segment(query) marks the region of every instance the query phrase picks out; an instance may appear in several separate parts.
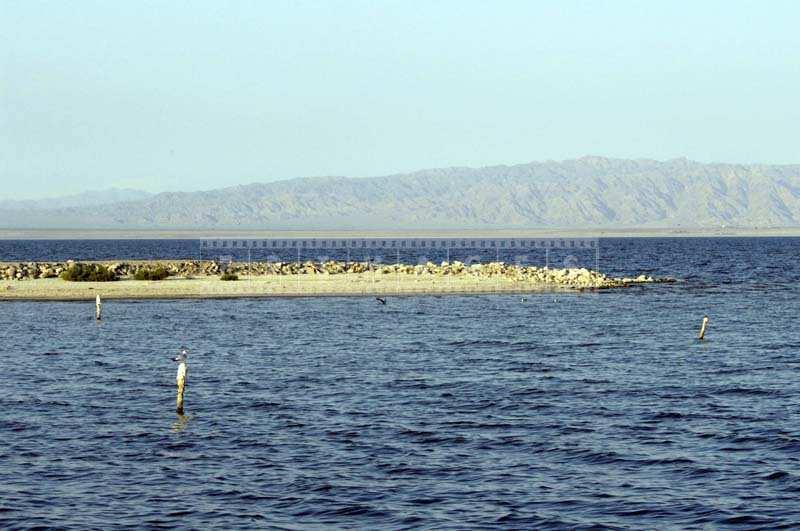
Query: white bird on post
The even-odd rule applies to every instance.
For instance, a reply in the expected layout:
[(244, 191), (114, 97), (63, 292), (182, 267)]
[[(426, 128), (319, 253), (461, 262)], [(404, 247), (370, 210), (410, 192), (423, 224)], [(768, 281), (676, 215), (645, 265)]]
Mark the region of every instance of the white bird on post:
[(180, 355), (172, 360), (178, 362), (178, 367), (176, 376), (177, 390), (176, 412), (180, 415), (182, 415), (184, 411), (183, 405), (184, 401), (184, 394), (186, 386), (188, 373), (188, 367), (187, 363), (188, 353), (187, 349), (182, 349)]

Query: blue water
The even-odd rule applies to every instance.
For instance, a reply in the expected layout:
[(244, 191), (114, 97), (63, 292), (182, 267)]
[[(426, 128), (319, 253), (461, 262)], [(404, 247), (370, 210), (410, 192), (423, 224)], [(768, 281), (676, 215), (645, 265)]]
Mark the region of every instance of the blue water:
[[(116, 527), (440, 529), (491, 528), (788, 528), (800, 526), (800, 328), (795, 324), (800, 311), (800, 239), (616, 239), (601, 242), (601, 267), (615, 274), (644, 273), (681, 278), (682, 282), (594, 294), (506, 296), (390, 297), (384, 307), (370, 298), (325, 298), (108, 302), (101, 323), (94, 322), (92, 303), (0, 303), (0, 527), (112, 528)], [(185, 419), (174, 414), (175, 365), (169, 360), (183, 344), (191, 350)], [(77, 255), (98, 249), (95, 242), (71, 242), (58, 247)], [(711, 318), (706, 342), (695, 341), (703, 313)], [(119, 242), (130, 258), (151, 256), (131, 242)], [(24, 260), (50, 258), (34, 254), (41, 243), (29, 242)], [(0, 256), (19, 251), (18, 245), (0, 241)], [(110, 258), (115, 244), (103, 243)]]

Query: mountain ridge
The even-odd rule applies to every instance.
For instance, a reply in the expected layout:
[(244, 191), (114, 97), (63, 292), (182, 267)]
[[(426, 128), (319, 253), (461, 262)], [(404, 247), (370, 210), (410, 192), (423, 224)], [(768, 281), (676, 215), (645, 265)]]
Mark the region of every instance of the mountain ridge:
[(0, 200), (0, 210), (44, 210), (49, 209), (93, 206), (145, 199), (153, 196), (154, 194), (140, 190), (125, 188), (110, 188), (105, 190), (91, 191), (61, 196), (38, 199), (28, 199), (16, 200), (12, 199)]
[(383, 176), (354, 178), (338, 176), (297, 178), (267, 183), (254, 183), (198, 192), (166, 192), (130, 201), (80, 207), (30, 210), (24, 218), (0, 207), (0, 228), (242, 229), (315, 230), (400, 229), (481, 229), (707, 227), (733, 226), (750, 227), (800, 227), (800, 165), (701, 163), (682, 158), (659, 161), (651, 159), (617, 159), (589, 156), (577, 159), (475, 168), (463, 167), (437, 168)]

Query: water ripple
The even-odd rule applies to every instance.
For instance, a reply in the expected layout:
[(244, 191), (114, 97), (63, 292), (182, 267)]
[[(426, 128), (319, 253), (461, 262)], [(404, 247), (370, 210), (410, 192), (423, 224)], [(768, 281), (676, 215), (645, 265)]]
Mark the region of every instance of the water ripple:
[[(395, 298), (386, 312), (369, 299), (343, 298), (268, 300), (108, 302), (110, 319), (95, 324), (90, 303), (4, 303), (0, 315), (3, 368), (0, 379), (0, 528), (110, 528), (114, 527), (448, 529), (796, 528), (800, 523), (800, 389), (797, 384), (800, 299), (796, 261), (800, 240), (686, 240), (614, 241), (604, 243), (603, 260), (613, 275), (658, 266), (653, 273), (685, 278), (683, 283), (651, 289), (553, 297), (487, 297)], [(191, 348), (186, 416), (174, 414), (174, 365), (169, 359), (182, 344)], [(694, 340), (702, 314), (712, 314), (708, 342)]]

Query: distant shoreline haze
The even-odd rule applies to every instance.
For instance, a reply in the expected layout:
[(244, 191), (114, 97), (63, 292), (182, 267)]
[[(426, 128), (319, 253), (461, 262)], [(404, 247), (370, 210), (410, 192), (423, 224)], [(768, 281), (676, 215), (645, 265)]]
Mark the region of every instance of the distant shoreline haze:
[(110, 190), (36, 201), (0, 201), (0, 229), (5, 229), (5, 237), (18, 230), (77, 231), (159, 231), (254, 232), (273, 231), (381, 232), (572, 231), (634, 233), (641, 231), (671, 234), (744, 233), (778, 233), (800, 227), (800, 165), (709, 164), (680, 159), (664, 161), (585, 157), (578, 159), (481, 168), (453, 167), (371, 178), (324, 177), (302, 178), (194, 192), (168, 192), (155, 194), (134, 190)]

